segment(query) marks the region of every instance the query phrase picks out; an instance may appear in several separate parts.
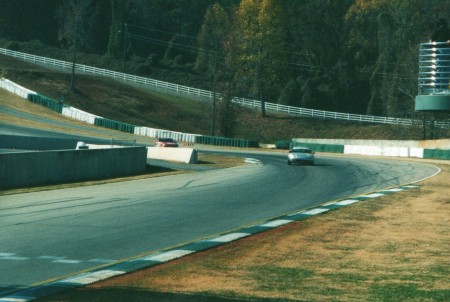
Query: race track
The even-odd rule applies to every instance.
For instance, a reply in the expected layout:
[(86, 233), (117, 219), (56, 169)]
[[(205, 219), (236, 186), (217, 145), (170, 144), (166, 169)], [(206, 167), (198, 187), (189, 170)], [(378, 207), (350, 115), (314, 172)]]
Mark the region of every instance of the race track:
[(0, 295), (53, 279), (74, 274), (80, 271), (144, 255), (159, 250), (231, 230), (246, 225), (330, 201), (412, 182), (433, 175), (438, 169), (431, 165), (402, 161), (361, 158), (331, 157), (317, 155), (316, 166), (287, 166), (285, 154), (255, 152), (250, 154), (238, 153), (244, 158), (249, 157), (259, 160), (259, 164), (247, 164), (240, 167), (92, 186), (5, 196), (0, 196)]

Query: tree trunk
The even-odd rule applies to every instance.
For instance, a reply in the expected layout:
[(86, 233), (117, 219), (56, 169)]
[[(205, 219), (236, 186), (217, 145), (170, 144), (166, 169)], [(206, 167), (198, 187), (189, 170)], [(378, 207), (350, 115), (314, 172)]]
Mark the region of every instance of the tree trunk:
[(73, 49), (73, 60), (72, 65), (71, 82), (71, 90), (72, 92), (75, 91), (75, 77), (76, 59), (76, 47), (74, 44)]

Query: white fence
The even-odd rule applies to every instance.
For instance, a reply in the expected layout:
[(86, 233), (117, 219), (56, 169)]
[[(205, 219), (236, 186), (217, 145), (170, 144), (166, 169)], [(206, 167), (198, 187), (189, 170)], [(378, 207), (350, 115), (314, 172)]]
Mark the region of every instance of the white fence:
[[(284, 105), (270, 103), (266, 103), (266, 109), (278, 112), (281, 112), (293, 115), (310, 117), (315, 118), (341, 120), (362, 122), (373, 123), (390, 124), (401, 125), (412, 125), (414, 120), (408, 119), (395, 118), (387, 117), (371, 116), (325, 111), (305, 108), (288, 106)], [(234, 102), (242, 106), (251, 107), (260, 107), (260, 101), (251, 100), (240, 98), (234, 98)]]
[[(123, 81), (149, 89), (154, 91), (163, 92), (174, 95), (184, 95), (195, 99), (212, 101), (213, 97), (213, 92), (209, 91), (166, 82), (104, 69), (78, 64), (76, 64), (76, 71), (82, 73), (113, 78), (113, 79)], [(412, 119), (408, 119), (388, 117), (373, 116), (334, 112), (282, 105), (273, 103), (265, 102), (266, 110), (283, 113), (291, 115), (318, 118), (382, 124), (405, 125), (411, 125), (418, 122)], [(72, 69), (72, 63), (64, 61), (37, 56), (0, 48), (0, 53), (9, 56), (29, 62), (68, 71)], [(249, 99), (234, 97), (233, 102), (240, 105), (252, 108), (260, 108), (262, 104), (258, 101)], [(435, 122), (436, 127), (450, 128), (450, 122)]]

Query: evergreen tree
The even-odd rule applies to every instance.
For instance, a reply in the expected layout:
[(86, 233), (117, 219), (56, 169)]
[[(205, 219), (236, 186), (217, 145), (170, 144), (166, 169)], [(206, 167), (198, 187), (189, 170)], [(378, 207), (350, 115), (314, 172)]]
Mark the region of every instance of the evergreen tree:
[(110, 29), (108, 45), (107, 50), (107, 54), (115, 58), (119, 58), (123, 51), (122, 47), (123, 43), (125, 37), (123, 17), (123, 9), (120, 4), (122, 4), (120, 0), (110, 0), (111, 10), (111, 14)]
[(299, 82), (297, 79), (291, 78), (288, 82), (286, 86), (281, 93), (278, 102), (279, 104), (291, 106), (300, 107), (302, 106), (301, 102), (302, 94), (301, 90), (301, 86)]
[(248, 85), (252, 95), (257, 97), (261, 104), (261, 115), (266, 116), (265, 103), (265, 99), (275, 99), (279, 96), (280, 88), (287, 63), (286, 48), (288, 35), (286, 23), (286, 18), (282, 2), (275, 0), (242, 0), (238, 9), (237, 16), (237, 20), (238, 24), (235, 36), (238, 37), (236, 46), (237, 52), (237, 64), (241, 67), (237, 75), (239, 79), (245, 79), (244, 85)]
[(224, 55), (224, 43), (230, 29), (230, 25), (227, 13), (225, 11), (217, 2), (207, 10), (204, 21), (198, 36), (198, 40), (199, 52), (196, 61), (196, 70), (203, 74), (208, 79), (214, 78), (219, 65), (223, 65)]
[(61, 25), (59, 28), (59, 38), (63, 45), (71, 49), (73, 54), (72, 61), (71, 88), (72, 92), (75, 88), (75, 77), (76, 55), (79, 47), (86, 47), (89, 43), (89, 37), (88, 33), (92, 25), (92, 20), (93, 12), (91, 9), (92, 0), (66, 0), (64, 4), (59, 10), (58, 15)]
[[(211, 90), (213, 91), (213, 95), (211, 115), (211, 135), (215, 135), (216, 113), (216, 109), (218, 82), (224, 80), (219, 78), (219, 70), (223, 70), (224, 66), (224, 60), (225, 56), (224, 47), (225, 39), (229, 33), (230, 27), (228, 16), (224, 9), (217, 3), (208, 8), (203, 25), (202, 26), (198, 38), (198, 45), (200, 48), (196, 62), (196, 70), (205, 77), (205, 79), (211, 83)], [(229, 110), (221, 110), (222, 115), (228, 115)]]

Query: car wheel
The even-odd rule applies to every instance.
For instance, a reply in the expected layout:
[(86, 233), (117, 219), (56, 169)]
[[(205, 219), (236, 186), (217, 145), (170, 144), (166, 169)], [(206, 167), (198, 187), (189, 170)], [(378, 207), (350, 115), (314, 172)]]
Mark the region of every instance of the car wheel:
[(289, 159), (287, 162), (288, 165), (291, 165), (291, 161)]

